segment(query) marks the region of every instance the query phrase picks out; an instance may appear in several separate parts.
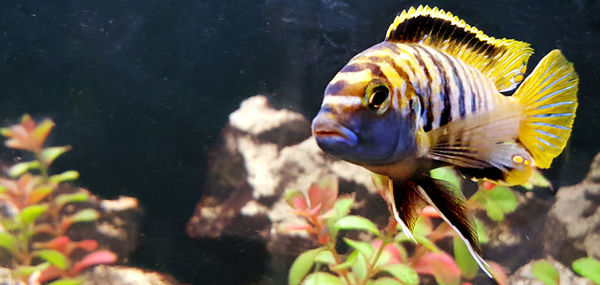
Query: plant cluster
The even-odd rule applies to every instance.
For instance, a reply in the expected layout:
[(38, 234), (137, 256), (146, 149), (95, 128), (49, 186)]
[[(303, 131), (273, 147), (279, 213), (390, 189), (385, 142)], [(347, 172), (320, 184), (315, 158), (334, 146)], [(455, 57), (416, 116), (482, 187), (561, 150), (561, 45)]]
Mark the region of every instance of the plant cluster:
[[(426, 207), (417, 221), (413, 233), (416, 244), (404, 234), (394, 219), (388, 197), (387, 178), (374, 175), (374, 184), (381, 197), (386, 201), (390, 214), (387, 226), (381, 230), (371, 221), (363, 217), (349, 214), (355, 202), (353, 195), (342, 195), (338, 197), (338, 187), (336, 178), (328, 177), (318, 184), (311, 185), (306, 196), (302, 191), (288, 190), (285, 197), (294, 212), (306, 220), (305, 224), (291, 225), (286, 230), (298, 230), (307, 232), (320, 246), (302, 253), (296, 258), (289, 272), (289, 284), (294, 285), (303, 284), (307, 285), (322, 284), (371, 285), (418, 284), (420, 276), (433, 276), (438, 284), (444, 285), (467, 284), (476, 277), (480, 270), (477, 264), (470, 255), (466, 246), (449, 225), (443, 222), (437, 212), (431, 207)], [(517, 198), (510, 188), (487, 182), (479, 182), (478, 189), (466, 202), (469, 209), (484, 209), (490, 219), (498, 222), (503, 220), (505, 215), (515, 210), (517, 206)], [(450, 168), (441, 168), (431, 171), (432, 178), (443, 180), (460, 192), (460, 183), (458, 178)], [(498, 264), (491, 261), (487, 261), (497, 283), (501, 285), (507, 284), (507, 276)], [(548, 182), (537, 172), (525, 187), (530, 189), (534, 186), (549, 186)], [(474, 219), (480, 243), (485, 244), (488, 238), (480, 220)], [(452, 253), (440, 247), (445, 239), (452, 239)], [(363, 236), (362, 241), (345, 237), (356, 230)], [(348, 252), (342, 253), (341, 248), (349, 248)], [(364, 239), (365, 234), (371, 236)]]
[[(574, 271), (580, 275), (590, 280), (596, 284), (600, 284), (600, 261), (591, 257), (583, 257), (574, 261), (571, 266)], [(531, 273), (539, 280), (548, 285), (557, 285), (561, 284), (561, 281), (559, 273), (552, 263), (546, 260), (541, 260), (533, 263), (531, 270)]]
[(0, 219), (0, 246), (10, 253), (14, 277), (29, 284), (73, 285), (84, 282), (80, 274), (82, 270), (93, 265), (113, 263), (117, 260), (116, 254), (108, 250), (98, 249), (98, 241), (91, 239), (73, 241), (65, 234), (74, 223), (93, 222), (98, 219), (99, 214), (95, 209), (85, 208), (68, 215), (67, 207), (72, 204), (87, 202), (90, 198), (88, 192), (83, 190), (73, 193), (58, 193), (57, 189), (65, 182), (77, 179), (79, 175), (77, 171), (72, 170), (50, 176), (49, 169), (54, 160), (69, 150), (70, 146), (44, 147), (44, 143), (55, 124), (49, 118), (38, 123), (28, 115), (24, 115), (20, 123), (0, 130), (1, 134), (7, 138), (5, 145), (12, 149), (24, 151), (33, 155), (33, 160), (17, 163), (8, 169), (8, 178), (0, 178), (0, 203), (5, 208)]

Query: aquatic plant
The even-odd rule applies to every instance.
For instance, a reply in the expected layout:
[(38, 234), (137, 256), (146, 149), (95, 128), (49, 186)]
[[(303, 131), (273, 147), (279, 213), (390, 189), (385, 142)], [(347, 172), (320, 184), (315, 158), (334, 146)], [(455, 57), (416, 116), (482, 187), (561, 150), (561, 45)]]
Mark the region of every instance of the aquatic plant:
[(14, 277), (30, 284), (48, 283), (54, 285), (72, 285), (81, 283), (84, 279), (79, 275), (83, 269), (98, 264), (107, 264), (116, 262), (117, 258), (116, 254), (108, 250), (98, 250), (98, 241), (91, 239), (73, 241), (65, 234), (74, 223), (95, 222), (100, 214), (92, 208), (84, 208), (70, 215), (66, 209), (71, 204), (87, 202), (90, 197), (87, 191), (80, 190), (72, 193), (56, 190), (65, 187), (64, 183), (77, 179), (79, 175), (77, 171), (71, 170), (50, 176), (49, 167), (58, 157), (70, 150), (70, 146), (44, 147), (45, 141), (55, 124), (49, 118), (38, 123), (28, 115), (24, 115), (20, 123), (0, 130), (1, 134), (7, 138), (5, 145), (10, 148), (33, 154), (33, 160), (17, 163), (8, 169), (6, 178), (0, 178), (0, 201), (5, 207), (0, 222), (0, 246), (10, 253)]
[[(438, 284), (447, 285), (459, 284), (474, 279), (480, 270), (477, 264), (472, 258), (466, 246), (449, 225), (441, 221), (439, 214), (431, 207), (426, 207), (417, 221), (413, 233), (416, 244), (406, 236), (391, 215), (386, 226), (381, 230), (371, 221), (364, 217), (350, 214), (355, 201), (353, 195), (338, 195), (338, 186), (336, 178), (328, 177), (317, 184), (311, 185), (306, 195), (300, 190), (287, 190), (285, 199), (296, 214), (304, 218), (307, 223), (287, 226), (287, 230), (306, 231), (320, 246), (302, 253), (295, 260), (289, 272), (289, 284), (371, 284), (375, 285), (392, 284), (419, 284), (419, 275), (432, 275)], [(503, 220), (506, 214), (515, 210), (517, 206), (517, 198), (510, 188), (487, 182), (478, 182), (478, 190), (466, 201), (470, 210), (479, 209), (485, 210), (491, 220), (499, 222)], [(450, 168), (439, 168), (431, 172), (431, 177), (446, 181), (453, 189), (460, 191), (460, 181)], [(386, 177), (374, 176), (374, 184), (378, 193), (387, 203), (390, 214), (392, 211), (387, 195), (388, 190)], [(508, 284), (506, 274), (498, 264), (491, 261), (487, 261), (497, 283), (501, 285)], [(549, 186), (548, 181), (537, 172), (524, 188), (530, 189), (534, 186)], [(480, 243), (485, 244), (488, 238), (480, 220), (474, 219)], [(350, 239), (345, 236), (352, 231), (359, 231), (369, 234), (368, 238), (361, 234), (362, 240)], [(447, 238), (452, 238), (452, 252), (446, 251), (438, 243)], [(338, 241), (342, 241), (349, 249), (349, 253), (341, 253)]]
[[(547, 285), (556, 285), (561, 284), (560, 276), (558, 271), (552, 263), (546, 260), (539, 260), (532, 264), (531, 272), (535, 278)], [(576, 260), (572, 263), (573, 270), (580, 275), (590, 280), (596, 284), (600, 284), (600, 261), (591, 257), (584, 257)]]

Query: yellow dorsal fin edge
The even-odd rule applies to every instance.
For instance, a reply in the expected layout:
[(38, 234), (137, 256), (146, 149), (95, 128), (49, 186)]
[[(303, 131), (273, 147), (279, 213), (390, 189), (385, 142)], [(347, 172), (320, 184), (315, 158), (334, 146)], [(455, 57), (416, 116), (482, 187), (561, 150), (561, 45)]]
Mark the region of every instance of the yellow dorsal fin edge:
[(478, 69), (494, 82), (499, 91), (511, 91), (523, 80), (527, 62), (533, 51), (527, 43), (510, 39), (497, 39), (486, 35), (475, 27), (470, 26), (450, 12), (427, 6), (420, 6), (416, 8), (412, 7), (401, 12), (390, 26), (386, 34), (386, 41), (390, 42), (420, 44), (441, 50), (464, 61)]

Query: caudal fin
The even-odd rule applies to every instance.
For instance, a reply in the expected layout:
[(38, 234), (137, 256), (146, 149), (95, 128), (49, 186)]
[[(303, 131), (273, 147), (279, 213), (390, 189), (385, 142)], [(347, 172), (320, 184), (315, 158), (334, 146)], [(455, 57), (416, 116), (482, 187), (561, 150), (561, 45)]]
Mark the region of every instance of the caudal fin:
[(514, 95), (524, 107), (525, 119), (521, 122), (519, 132), (519, 139), (531, 153), (538, 168), (548, 168), (554, 158), (560, 154), (564, 148), (570, 135), (577, 107), (578, 76), (572, 65), (559, 50), (553, 50), (541, 60), (534, 70), (517, 90)]

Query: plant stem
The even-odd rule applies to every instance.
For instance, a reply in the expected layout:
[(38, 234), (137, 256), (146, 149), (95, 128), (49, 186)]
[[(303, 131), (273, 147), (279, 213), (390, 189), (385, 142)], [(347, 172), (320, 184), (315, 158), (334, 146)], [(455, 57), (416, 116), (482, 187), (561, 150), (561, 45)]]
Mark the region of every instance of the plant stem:
[[(338, 265), (342, 263), (342, 261), (335, 248), (335, 243), (329, 242), (328, 245), (328, 250), (331, 251), (333, 256), (336, 263), (336, 265)], [(337, 270), (336, 273), (343, 277), (346, 283), (346, 284), (351, 285), (351, 283), (347, 275), (348, 271), (344, 267), (344, 269)]]
[(37, 160), (38, 160), (43, 183), (47, 182), (49, 177), (48, 174), (48, 166), (44, 160), (41, 154), (41, 151), (34, 153)]

